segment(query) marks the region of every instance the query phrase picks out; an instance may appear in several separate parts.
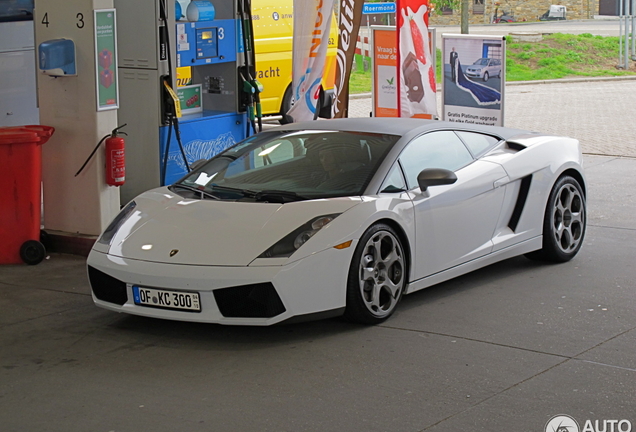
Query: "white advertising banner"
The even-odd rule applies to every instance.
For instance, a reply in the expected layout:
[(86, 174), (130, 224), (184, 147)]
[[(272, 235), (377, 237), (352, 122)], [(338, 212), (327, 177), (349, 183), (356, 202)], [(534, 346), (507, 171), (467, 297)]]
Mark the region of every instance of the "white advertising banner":
[(443, 68), (443, 120), (461, 123), (504, 126), (505, 53), (505, 37), (501, 36), (459, 35), (442, 34)]
[(324, 72), (325, 62), (328, 47), (329, 33), (335, 0), (294, 0), (293, 60), (293, 78), (292, 87), (294, 104), (288, 113), (296, 122), (316, 119), (318, 115), (316, 107), (320, 93), (321, 80)]
[(398, 91), (399, 95), (398, 102), (400, 117), (423, 117), (430, 118), (437, 116), (436, 82), (434, 65), (428, 28), (429, 7), (429, 0), (397, 0), (398, 14), (397, 18), (398, 38), (398, 68), (399, 84)]

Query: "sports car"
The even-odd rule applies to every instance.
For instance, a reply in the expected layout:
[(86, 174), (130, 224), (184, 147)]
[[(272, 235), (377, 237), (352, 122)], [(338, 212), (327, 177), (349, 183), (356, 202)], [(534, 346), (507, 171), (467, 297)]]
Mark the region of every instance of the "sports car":
[(167, 319), (241, 325), (264, 325), (340, 315), (358, 323), (377, 324), (391, 317), (403, 296), (510, 257), (524, 254), (533, 259), (562, 262), (572, 259), (582, 247), (586, 226), (586, 186), (578, 140), (513, 129), (428, 120), (363, 118), (296, 123), (274, 128), (250, 137), (209, 160), (198, 162), (192, 171), (176, 183), (142, 193), (126, 205), (98, 239), (88, 257), (88, 274), (95, 305), (114, 311)]

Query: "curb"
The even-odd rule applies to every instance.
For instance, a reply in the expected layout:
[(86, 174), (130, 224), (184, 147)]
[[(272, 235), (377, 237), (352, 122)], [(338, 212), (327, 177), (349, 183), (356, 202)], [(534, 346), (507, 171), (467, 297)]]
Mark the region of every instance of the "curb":
[(506, 86), (524, 85), (541, 84), (573, 83), (590, 82), (613, 81), (617, 81), (636, 80), (636, 75), (631, 76), (601, 77), (594, 77), (572, 78), (568, 78), (547, 80), (525, 81), (519, 81), (507, 82)]

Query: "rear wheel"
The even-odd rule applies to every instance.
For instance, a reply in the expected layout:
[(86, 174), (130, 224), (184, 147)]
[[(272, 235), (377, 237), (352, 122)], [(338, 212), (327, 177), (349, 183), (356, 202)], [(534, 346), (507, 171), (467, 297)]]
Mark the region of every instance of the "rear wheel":
[(543, 249), (525, 255), (529, 258), (555, 262), (566, 262), (573, 258), (581, 248), (586, 228), (586, 206), (585, 197), (577, 180), (570, 176), (564, 176), (558, 179), (551, 192), (548, 201), (544, 218), (543, 231)]
[[(286, 124), (291, 123), (294, 121), (292, 117), (286, 114), (290, 110), (294, 103), (293, 91), (291, 85), (286, 89), (283, 99), (280, 113), (282, 117), (279, 121), (280, 124)], [(325, 96), (322, 89), (321, 89), (316, 108), (320, 114), (324, 103)]]
[(390, 226), (383, 224), (376, 224), (367, 230), (360, 240), (353, 257), (350, 267), (347, 284), (347, 303), (345, 313), (345, 317), (352, 321), (364, 324), (377, 324), (382, 322), (392, 315), (403, 294), (406, 283), (406, 263), (403, 246), (396, 233)]
[(34, 240), (28, 240), (22, 244), (19, 252), (21, 258), (26, 264), (33, 265), (39, 264), (46, 256), (46, 251), (44, 245), (38, 241)]

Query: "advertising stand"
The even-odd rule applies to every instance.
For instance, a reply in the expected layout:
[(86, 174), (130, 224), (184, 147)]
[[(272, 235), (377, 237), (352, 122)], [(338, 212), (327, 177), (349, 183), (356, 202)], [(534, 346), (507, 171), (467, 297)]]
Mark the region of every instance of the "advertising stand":
[(505, 36), (460, 35), (442, 34), (443, 68), (442, 91), (443, 120), (461, 123), (504, 126), (505, 54)]
[[(401, 117), (398, 103), (398, 72), (397, 68), (398, 58), (398, 50), (395, 26), (371, 26), (372, 68), (372, 117)], [(436, 52), (436, 28), (428, 28), (428, 35), (430, 53)], [(436, 115), (418, 113), (411, 116), (419, 118), (434, 119)], [(430, 60), (432, 64), (432, 70), (436, 70), (436, 56), (432, 56)]]

